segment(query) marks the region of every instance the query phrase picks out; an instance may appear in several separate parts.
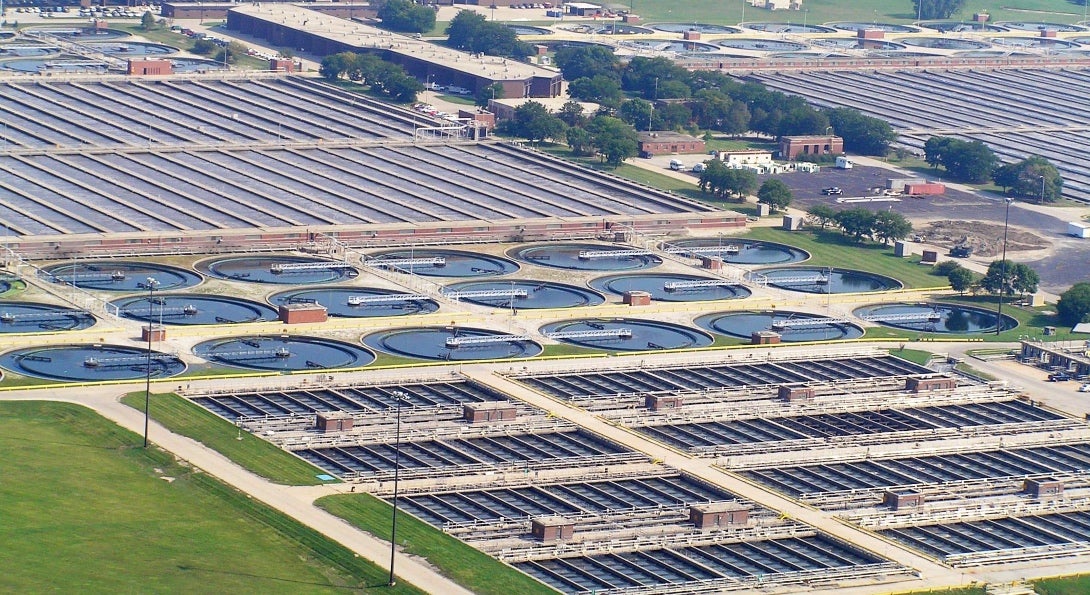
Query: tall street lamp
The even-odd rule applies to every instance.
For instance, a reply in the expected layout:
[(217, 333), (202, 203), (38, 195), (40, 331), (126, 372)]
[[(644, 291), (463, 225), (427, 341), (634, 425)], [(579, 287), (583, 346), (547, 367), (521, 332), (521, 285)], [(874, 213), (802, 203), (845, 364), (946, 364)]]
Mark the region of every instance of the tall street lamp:
[(396, 538), (398, 495), (400, 442), (401, 408), (402, 402), (408, 396), (402, 391), (392, 391), (392, 396), (396, 399), (395, 410), (395, 447), (393, 491), (392, 501), (393, 511), (392, 509), (390, 564), (388, 586), (392, 587), (396, 585), (395, 569), (396, 549)]
[(1010, 206), (1014, 199), (1008, 196), (1005, 200), (1006, 205), (1005, 208), (1004, 229), (1002, 247), (1000, 285), (999, 300), (998, 304), (997, 317), (996, 335), (1000, 334), (1002, 330), (1002, 314), (1003, 296), (1007, 286), (1006, 263), (1007, 234), (1008, 230), (1009, 214)]
[[(148, 295), (149, 311), (147, 321), (146, 385), (145, 390), (145, 413), (143, 443), (143, 447), (147, 448), (149, 443), (148, 439), (150, 412), (150, 385), (152, 365), (152, 353), (153, 323), (152, 310), (154, 302), (154, 292), (159, 283), (157, 280), (151, 277), (147, 277), (145, 283), (148, 289)], [(159, 314), (162, 315), (162, 309)]]

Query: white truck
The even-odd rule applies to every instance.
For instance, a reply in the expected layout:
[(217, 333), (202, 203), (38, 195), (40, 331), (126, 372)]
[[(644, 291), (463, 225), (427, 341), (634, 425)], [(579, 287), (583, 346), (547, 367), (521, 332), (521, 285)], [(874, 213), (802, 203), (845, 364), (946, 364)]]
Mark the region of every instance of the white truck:
[(669, 164), (669, 168), (674, 171), (680, 171), (684, 169), (684, 165), (683, 162), (677, 159), (671, 159)]
[(854, 166), (854, 162), (849, 158), (845, 156), (837, 156), (835, 162), (835, 167), (838, 169), (852, 169)]

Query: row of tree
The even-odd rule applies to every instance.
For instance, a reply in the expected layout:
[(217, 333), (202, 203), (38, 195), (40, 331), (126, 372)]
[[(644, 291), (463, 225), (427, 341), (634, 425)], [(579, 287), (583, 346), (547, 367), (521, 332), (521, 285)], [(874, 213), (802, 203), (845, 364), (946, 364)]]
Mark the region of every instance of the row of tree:
[(913, 229), (912, 224), (901, 214), (887, 210), (874, 212), (862, 207), (838, 211), (825, 204), (818, 204), (808, 209), (808, 214), (813, 224), (825, 229), (831, 225), (838, 227), (844, 234), (859, 243), (865, 240), (880, 241), (885, 244), (908, 237)]
[(999, 160), (993, 150), (981, 141), (968, 141), (951, 137), (933, 136), (925, 144), (925, 160), (933, 167), (942, 166), (952, 180), (969, 183), (983, 183), (991, 180), (1003, 188), (1009, 195), (1025, 199), (1053, 202), (1061, 196), (1063, 180), (1057, 168), (1043, 157), (1033, 156), (1015, 163), (999, 165)]
[(381, 21), (381, 27), (395, 32), (422, 33), (427, 32), (434, 28), (436, 21), (436, 10), (432, 7), (415, 3), (408, 0), (385, 0), (377, 9), (377, 16)]
[[(569, 95), (574, 99), (598, 103), (634, 126), (656, 130), (681, 129), (692, 126), (737, 135), (752, 131), (772, 136), (791, 135), (825, 134), (830, 127), (845, 140), (845, 150), (860, 154), (884, 155), (896, 135), (888, 123), (848, 108), (821, 110), (812, 107), (801, 97), (770, 90), (757, 82), (743, 82), (718, 72), (708, 71), (691, 72), (666, 58), (635, 57), (623, 63), (609, 48), (598, 46), (572, 46), (557, 49), (556, 61), (569, 85)], [(652, 109), (652, 100), (677, 100), (658, 105)]]
[(447, 44), (453, 48), (474, 53), (522, 59), (532, 53), (532, 45), (519, 41), (514, 29), (501, 23), (486, 20), (484, 15), (468, 10), (461, 10), (451, 21), (445, 31), (448, 37)]
[(533, 143), (546, 140), (565, 140), (575, 156), (590, 156), (599, 155), (605, 163), (616, 166), (624, 160), (636, 156), (638, 147), (637, 135), (634, 128), (620, 119), (605, 114), (585, 115), (581, 106), (573, 101), (567, 102), (556, 115), (552, 114), (539, 102), (529, 101), (515, 109), (513, 117), (500, 123), (498, 132), (527, 139)]
[(357, 54), (350, 51), (327, 56), (322, 60), (319, 72), (328, 81), (335, 81), (342, 77), (346, 77), (351, 80), (370, 87), (372, 93), (402, 102), (410, 102), (415, 100), (418, 93), (425, 88), (417, 79), (407, 74), (403, 68), (371, 54)]

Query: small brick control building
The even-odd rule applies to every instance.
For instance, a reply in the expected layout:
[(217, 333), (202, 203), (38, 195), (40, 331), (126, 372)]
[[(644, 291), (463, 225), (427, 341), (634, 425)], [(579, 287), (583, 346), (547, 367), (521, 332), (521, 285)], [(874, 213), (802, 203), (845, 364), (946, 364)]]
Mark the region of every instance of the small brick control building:
[(468, 422), (473, 423), (493, 422), (502, 421), (512, 421), (516, 419), (517, 414), (515, 405), (507, 401), (468, 403), (463, 405), (463, 419)]
[(345, 412), (323, 412), (316, 415), (316, 427), (318, 431), (325, 433), (347, 431), (353, 429), (354, 421), (351, 415)]
[(645, 404), (646, 408), (652, 411), (659, 411), (680, 408), (683, 404), (683, 397), (676, 395), (645, 395)]
[(1063, 497), (1064, 486), (1062, 482), (1053, 478), (1025, 479), (1023, 491), (1032, 497), (1045, 500), (1059, 499)]
[(884, 503), (894, 511), (912, 509), (922, 506), (924, 502), (924, 498), (922, 494), (915, 492), (899, 492), (887, 491), (884, 495)]
[(640, 155), (644, 156), (660, 154), (704, 154), (706, 150), (706, 145), (703, 139), (680, 133), (668, 131), (660, 131), (656, 132), (638, 132), (638, 148)]
[(127, 75), (134, 75), (164, 76), (173, 74), (173, 70), (172, 63), (168, 60), (154, 60), (156, 59), (140, 60), (130, 59), (127, 63)]
[(749, 522), (749, 509), (732, 502), (720, 503), (693, 505), (690, 509), (690, 520), (698, 529), (705, 530), (744, 526)]
[(574, 523), (562, 517), (557, 516), (534, 519), (531, 522), (531, 533), (534, 538), (543, 541), (549, 541), (568, 540), (572, 538), (574, 531)]
[(286, 324), (325, 322), (328, 316), (326, 307), (317, 303), (295, 303), (280, 305), (278, 309), (278, 316), (280, 320)]
[(844, 153), (843, 138), (836, 136), (781, 136), (779, 142), (779, 148), (780, 158), (784, 160), (794, 160), (800, 155), (839, 155)]

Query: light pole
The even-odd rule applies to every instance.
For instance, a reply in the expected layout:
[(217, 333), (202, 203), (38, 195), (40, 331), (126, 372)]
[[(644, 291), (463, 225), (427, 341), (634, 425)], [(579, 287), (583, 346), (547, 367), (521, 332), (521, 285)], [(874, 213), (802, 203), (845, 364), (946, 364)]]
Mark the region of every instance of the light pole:
[[(144, 448), (148, 447), (148, 440), (150, 413), (150, 389), (151, 371), (152, 351), (153, 321), (152, 312), (154, 296), (154, 291), (158, 284), (157, 280), (151, 277), (147, 277), (145, 282), (148, 288), (149, 315), (147, 321), (147, 342), (146, 365), (145, 412), (143, 443)], [(159, 314), (162, 315), (162, 309)]]
[(1005, 209), (1004, 228), (1001, 261), (1001, 273), (999, 299), (997, 313), (997, 320), (996, 335), (999, 335), (1002, 330), (1002, 315), (1003, 295), (1006, 288), (1006, 254), (1009, 213), (1010, 206), (1013, 201), (1013, 197), (1007, 197), (1005, 200), (1006, 205)]
[(400, 433), (402, 399), (408, 398), (406, 394), (400, 391), (392, 391), (392, 395), (395, 399), (395, 449), (392, 506), (391, 533), (390, 568), (388, 586), (392, 587), (396, 585), (395, 569), (396, 549), (396, 537), (399, 477)]

